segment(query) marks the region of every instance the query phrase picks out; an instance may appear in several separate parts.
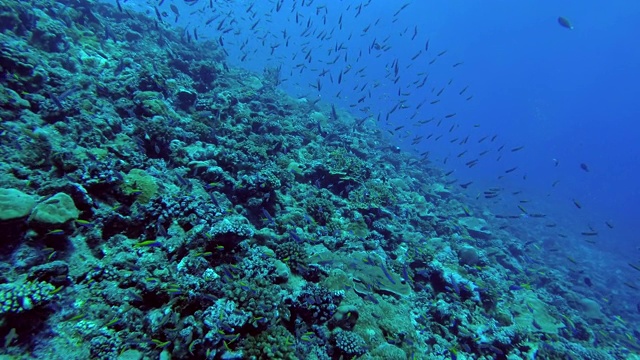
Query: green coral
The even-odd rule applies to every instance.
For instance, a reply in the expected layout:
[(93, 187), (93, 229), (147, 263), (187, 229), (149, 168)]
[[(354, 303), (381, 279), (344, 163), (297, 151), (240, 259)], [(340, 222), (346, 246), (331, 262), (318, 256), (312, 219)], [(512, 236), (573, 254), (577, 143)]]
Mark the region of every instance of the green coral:
[(356, 237), (361, 238), (366, 238), (369, 234), (369, 229), (367, 225), (362, 217), (361, 217), (356, 220), (347, 224), (347, 231), (351, 231)]
[(357, 208), (368, 209), (372, 207), (383, 207), (397, 204), (398, 198), (394, 192), (397, 191), (393, 187), (379, 179), (372, 179), (365, 182), (364, 186), (357, 188), (353, 193), (352, 197), (355, 201), (354, 204)]
[(251, 315), (250, 324), (255, 328), (263, 328), (276, 321), (279, 313), (279, 307), (282, 302), (282, 297), (280, 294), (279, 287), (270, 283), (265, 279), (244, 278), (229, 283), (224, 286), (223, 290), (225, 297), (234, 302), (238, 305), (238, 310), (242, 311)]
[(244, 343), (244, 350), (245, 358), (256, 359), (281, 359), (285, 360), (290, 359), (297, 359), (294, 352), (295, 339), (283, 326), (278, 325), (272, 327), (267, 330), (253, 337), (249, 337)]
[(158, 186), (154, 178), (143, 170), (137, 169), (131, 169), (129, 173), (124, 176), (124, 181), (121, 186), (121, 188), (125, 194), (136, 194), (139, 202), (144, 204), (148, 203), (158, 190)]
[(277, 257), (284, 262), (288, 264), (290, 268), (294, 271), (300, 266), (306, 265), (306, 261), (307, 255), (304, 247), (300, 244), (294, 241), (282, 243), (276, 245), (274, 251)]
[(352, 180), (356, 182), (361, 183), (369, 178), (371, 171), (367, 163), (353, 154), (348, 152), (343, 148), (337, 148), (337, 149), (329, 153), (329, 157), (326, 163), (330, 174), (340, 176), (340, 179), (344, 181)]
[(134, 103), (136, 103), (143, 112), (144, 115), (148, 117), (152, 117), (156, 115), (165, 115), (169, 113), (169, 109), (166, 103), (164, 102), (160, 93), (151, 91), (142, 91), (134, 94)]
[(0, 315), (8, 313), (19, 313), (33, 309), (46, 303), (52, 299), (55, 287), (49, 283), (43, 282), (18, 281), (12, 283), (0, 284)]

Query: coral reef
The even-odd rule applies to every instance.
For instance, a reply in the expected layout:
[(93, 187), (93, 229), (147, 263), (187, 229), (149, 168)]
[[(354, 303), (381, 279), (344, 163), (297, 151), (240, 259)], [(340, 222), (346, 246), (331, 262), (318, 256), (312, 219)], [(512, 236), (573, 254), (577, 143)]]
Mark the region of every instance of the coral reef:
[(512, 235), (498, 227), (491, 216), (467, 209), (465, 197), (448, 188), (444, 175), (414, 155), (397, 149), (376, 126), (353, 127), (365, 121), (320, 100), (296, 99), (276, 87), (281, 83), (280, 68), (267, 68), (263, 76), (228, 65), (223, 39), (191, 41), (191, 31), (170, 28), (161, 12), (155, 22), (143, 12), (121, 11), (115, 5), (85, 0), (69, 0), (70, 6), (49, 0), (0, 1), (0, 148), (2, 173), (0, 183), (0, 335), (6, 339), (2, 355), (40, 359), (445, 359), (456, 355), (466, 359), (567, 358), (620, 359), (639, 349), (637, 334), (626, 331), (624, 322), (588, 298), (564, 296), (574, 284), (541, 265), (542, 253), (528, 250)]

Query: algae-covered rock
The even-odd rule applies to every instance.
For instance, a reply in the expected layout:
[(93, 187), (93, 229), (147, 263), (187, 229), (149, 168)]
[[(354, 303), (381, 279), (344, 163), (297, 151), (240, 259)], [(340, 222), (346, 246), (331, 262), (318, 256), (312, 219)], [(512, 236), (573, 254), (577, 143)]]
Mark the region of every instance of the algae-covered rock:
[(0, 221), (16, 219), (28, 216), (36, 204), (35, 198), (16, 189), (12, 189), (0, 188)]
[(315, 123), (325, 124), (328, 120), (327, 116), (323, 113), (318, 111), (313, 111), (309, 116), (310, 120)]
[(143, 359), (143, 354), (139, 350), (133, 349), (127, 349), (119, 354), (117, 360), (139, 360)]
[(326, 288), (333, 291), (343, 291), (346, 286), (350, 286), (352, 283), (351, 276), (341, 269), (333, 268), (328, 271), (328, 275), (326, 279), (321, 284)]
[(73, 200), (70, 196), (64, 193), (58, 193), (36, 205), (31, 214), (29, 221), (46, 225), (61, 225), (71, 220), (77, 219), (80, 213), (81, 212), (77, 209)]
[(42, 11), (38, 9), (34, 9), (34, 12), (37, 19), (31, 32), (30, 44), (32, 44), (38, 48), (48, 52), (53, 52), (57, 53), (66, 51), (69, 47), (68, 39), (65, 35), (65, 23), (52, 18)]
[(90, 54), (81, 49), (78, 55), (79, 59), (86, 68), (87, 71), (100, 71), (106, 67), (109, 63), (107, 59), (96, 54)]
[(18, 109), (23, 108), (29, 108), (30, 104), (27, 100), (23, 99), (18, 93), (11, 89), (7, 88), (0, 87), (0, 105), (4, 108)]
[(135, 94), (133, 100), (145, 117), (152, 117), (158, 115), (164, 115), (168, 113), (169, 109), (166, 103), (164, 102), (162, 94), (158, 92), (148, 91), (142, 91)]
[(410, 193), (411, 198), (411, 202), (417, 212), (417, 215), (422, 218), (431, 218), (435, 217), (434, 211), (435, 209), (435, 205), (427, 201), (423, 195), (416, 193)]
[(262, 82), (258, 77), (254, 76), (249, 76), (249, 77), (245, 79), (244, 83), (247, 87), (251, 88), (256, 91), (262, 89), (264, 86)]
[(352, 330), (355, 326), (359, 317), (359, 312), (356, 306), (350, 305), (341, 305), (336, 311), (336, 312), (331, 320), (332, 325), (339, 327), (345, 330)]
[(143, 37), (141, 33), (132, 30), (128, 30), (125, 34), (125, 37), (127, 41), (131, 42), (135, 42), (141, 40)]
[(451, 192), (444, 184), (438, 183), (434, 183), (431, 187), (431, 192), (441, 198), (445, 199), (451, 197)]
[(292, 275), (291, 272), (290, 268), (283, 262), (279, 260), (274, 260), (274, 281), (277, 283), (286, 283)]
[(382, 344), (372, 351), (371, 350), (371, 355), (375, 358), (379, 359), (392, 360), (403, 360), (407, 359), (407, 355), (404, 350), (394, 345), (387, 343), (382, 343)]
[(539, 299), (533, 291), (523, 291), (516, 294), (515, 299), (515, 303), (511, 308), (514, 318), (515, 324), (524, 329), (535, 332), (540, 332), (557, 335), (560, 329), (565, 327), (564, 323), (549, 313), (549, 306)]
[(378, 256), (362, 252), (353, 253), (346, 257), (328, 252), (315, 255), (311, 260), (312, 262), (331, 263), (331, 267), (336, 267), (343, 266), (348, 275), (350, 276), (354, 291), (362, 296), (366, 297), (370, 295), (371, 291), (382, 294), (391, 295), (397, 298), (401, 298), (411, 294), (411, 286), (397, 274), (383, 264), (381, 260)]
[(478, 251), (476, 248), (469, 246), (464, 246), (458, 250), (459, 263), (462, 265), (474, 266), (479, 263), (479, 256)]
[(483, 219), (474, 217), (463, 217), (458, 220), (458, 224), (466, 229), (470, 236), (478, 240), (486, 240), (490, 239), (491, 235), (487, 222)]
[(587, 298), (580, 298), (579, 303), (582, 309), (582, 313), (585, 318), (590, 320), (599, 322), (604, 323), (606, 319), (606, 317), (602, 312), (599, 304), (595, 301), (591, 299)]

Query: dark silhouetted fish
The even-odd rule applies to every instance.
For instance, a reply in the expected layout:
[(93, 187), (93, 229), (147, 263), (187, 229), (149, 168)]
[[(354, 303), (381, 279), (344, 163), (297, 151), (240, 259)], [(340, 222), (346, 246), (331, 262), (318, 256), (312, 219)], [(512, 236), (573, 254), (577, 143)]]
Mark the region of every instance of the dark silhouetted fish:
[(587, 164), (585, 163), (581, 163), (580, 166), (580, 168), (586, 172), (590, 172), (590, 170)]
[(583, 208), (582, 207), (581, 203), (579, 202), (575, 199), (572, 200), (575, 206), (579, 209)]
[(471, 181), (463, 184), (459, 184), (463, 189), (467, 189), (469, 185), (470, 186), (473, 182)]
[(559, 17), (558, 18), (558, 22), (561, 26), (571, 30), (575, 28), (573, 26), (571, 23), (567, 18), (561, 16)]

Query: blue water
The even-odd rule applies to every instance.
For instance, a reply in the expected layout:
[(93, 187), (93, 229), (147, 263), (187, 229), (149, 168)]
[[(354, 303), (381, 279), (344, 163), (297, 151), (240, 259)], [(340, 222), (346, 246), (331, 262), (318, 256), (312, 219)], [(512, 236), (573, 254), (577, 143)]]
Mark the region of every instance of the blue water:
[[(637, 273), (626, 264), (640, 259), (637, 229), (640, 198), (640, 162), (637, 88), (640, 83), (640, 49), (634, 39), (640, 32), (640, 2), (622, 0), (614, 4), (597, 1), (554, 1), (518, 2), (496, 1), (409, 1), (407, 7), (394, 16), (405, 1), (370, 1), (356, 17), (361, 1), (314, 1), (311, 6), (301, 6), (302, 1), (285, 0), (279, 13), (274, 11), (276, 1), (215, 2), (213, 13), (204, 0), (191, 6), (176, 3), (181, 13), (175, 26), (183, 26), (191, 34), (196, 27), (200, 41), (223, 38), (229, 64), (260, 73), (267, 67), (282, 66), (282, 89), (310, 101), (321, 99), (320, 106), (328, 111), (330, 104), (359, 118), (368, 117), (363, 126), (378, 126), (384, 131), (405, 126), (387, 137), (402, 149), (420, 154), (427, 151), (434, 166), (451, 172), (452, 187), (466, 193), (476, 212), (486, 208), (495, 214), (522, 214), (508, 224), (519, 236), (552, 242), (564, 252), (555, 265), (570, 267), (565, 256), (581, 258), (581, 269), (595, 278), (601, 297), (620, 297), (623, 309), (635, 308), (637, 292), (599, 275), (603, 266), (616, 275), (616, 281), (638, 281)], [(223, 34), (216, 27), (220, 20), (204, 24), (214, 13), (237, 20), (233, 31)], [(488, 188), (500, 188), (500, 197), (485, 200), (481, 193)], [(543, 220), (529, 218), (516, 206), (520, 205), (531, 213), (545, 213)], [(124, 5), (146, 10), (153, 16), (153, 8), (146, 4), (129, 2)], [(559, 15), (568, 18), (575, 28), (571, 30), (557, 24)], [(581, 232), (599, 232), (593, 243), (586, 242)], [(388, 51), (370, 49), (374, 41), (391, 47)], [(175, 20), (167, 2), (160, 8), (168, 13), (167, 22)], [(385, 115), (402, 100), (405, 108)], [(433, 121), (418, 128), (414, 123), (434, 117)], [(464, 164), (478, 157), (479, 163), (471, 169)], [(397, 61), (399, 78), (395, 84), (393, 63)], [(428, 80), (423, 88), (415, 87), (429, 73)], [(310, 20), (310, 36), (301, 36)], [(252, 2), (255, 15), (244, 14)], [(410, 144), (417, 136), (424, 136), (420, 144)], [(465, 191), (457, 184), (473, 182)], [(338, 85), (338, 74), (349, 69)], [(589, 173), (581, 169), (580, 163), (588, 164)], [(344, 19), (342, 28), (337, 27), (340, 16)], [(322, 31), (329, 35), (323, 39), (317, 37)], [(304, 59), (310, 50), (312, 61)], [(445, 114), (457, 114), (445, 120)], [(459, 144), (468, 135), (468, 143)], [(511, 149), (524, 146), (514, 153)]]
[[(599, 251), (608, 250), (630, 261), (638, 258), (636, 227), (640, 198), (637, 120), (640, 116), (635, 90), (640, 82), (640, 48), (634, 46), (633, 35), (640, 33), (640, 3), (629, 1), (606, 6), (596, 1), (574, 1), (559, 3), (555, 1), (522, 2), (414, 1), (397, 15), (392, 15), (405, 3), (372, 1), (355, 17), (360, 2), (343, 1), (319, 2), (303, 7), (300, 2), (284, 1), (280, 13), (271, 2), (254, 2), (252, 18), (244, 13), (252, 2), (215, 2), (213, 12), (205, 0), (190, 6), (175, 2), (181, 13), (175, 26), (184, 26), (189, 33), (197, 29), (200, 41), (222, 37), (232, 65), (260, 72), (266, 67), (282, 66), (283, 89), (311, 100), (321, 98), (325, 104), (332, 103), (350, 110), (355, 117), (382, 117), (379, 127), (390, 129), (405, 125), (393, 138), (401, 146), (421, 153), (428, 150), (433, 161), (462, 182), (475, 182), (467, 190), (471, 198), (488, 187), (501, 187), (507, 191), (519, 191), (535, 208), (576, 234), (591, 227), (600, 232), (597, 247)], [(244, 31), (222, 34), (216, 28), (219, 18), (207, 26), (203, 23), (216, 14), (230, 15)], [(456, 112), (456, 117), (435, 129), (433, 123), (419, 128), (411, 125), (417, 121)], [(518, 211), (512, 198), (490, 202), (499, 209)], [(424, 141), (416, 146), (408, 145), (414, 137), (444, 134), (439, 141)], [(325, 39), (301, 35), (310, 19), (313, 36), (324, 30), (332, 35)], [(468, 169), (464, 164), (483, 150), (490, 150), (475, 168)], [(385, 115), (402, 98), (408, 108), (391, 114), (389, 122), (384, 121)], [(386, 37), (390, 51), (368, 50), (375, 39), (381, 43)], [(560, 16), (566, 16), (575, 25), (573, 30), (561, 27), (556, 20)], [(398, 59), (400, 80), (395, 85), (391, 64)], [(440, 103), (429, 106), (435, 92), (444, 87)], [(480, 137), (498, 135), (494, 143), (477, 143)], [(421, 81), (428, 71), (429, 79), (423, 88), (416, 90), (414, 82)], [(413, 120), (408, 119), (424, 99), (429, 99)], [(338, 73), (348, 67), (353, 69), (337, 84)], [(471, 137), (463, 147), (448, 140)], [(173, 22), (174, 17), (166, 2), (162, 8), (168, 13), (167, 22)], [(504, 143), (503, 156), (498, 163), (495, 150)], [(518, 166), (517, 170), (500, 180), (503, 170)], [(429, 49), (412, 62), (412, 57), (424, 48), (429, 39)], [(326, 64), (336, 58), (335, 46), (342, 44), (336, 64)], [(590, 166), (589, 174), (579, 168), (582, 162)], [(511, 153), (507, 150), (524, 145), (523, 151)], [(578, 200), (584, 208), (576, 209), (572, 199)], [(446, 133), (452, 123), (458, 126), (451, 134)], [(323, 87), (320, 91), (312, 87), (319, 80)], [(303, 58), (310, 49), (312, 62)], [(342, 29), (337, 28), (340, 15), (343, 19)], [(608, 220), (615, 228), (609, 229), (603, 222)], [(464, 97), (457, 94), (466, 85)], [(284, 30), (290, 44), (285, 47)], [(139, 4), (144, 8), (153, 13), (149, 5)], [(248, 29), (259, 20), (253, 32)], [(367, 96), (364, 102), (356, 103), (363, 96)], [(411, 39), (417, 26), (417, 37)], [(279, 45), (272, 54), (271, 46)], [(364, 123), (374, 127), (374, 121)]]
[[(192, 6), (176, 2), (181, 14), (175, 26), (184, 26), (189, 33), (196, 27), (201, 41), (222, 37), (232, 65), (261, 73), (265, 67), (282, 66), (283, 89), (300, 96), (349, 109), (355, 117), (382, 117), (379, 127), (390, 129), (405, 125), (393, 138), (401, 147), (419, 152), (430, 151), (432, 161), (463, 182), (474, 181), (467, 191), (472, 198), (488, 187), (502, 187), (508, 192), (521, 190), (535, 212), (543, 212), (576, 236), (592, 227), (600, 233), (596, 247), (598, 251), (609, 251), (629, 261), (637, 260), (640, 253), (636, 226), (639, 216), (637, 205), (640, 201), (638, 133), (640, 109), (637, 105), (637, 86), (640, 82), (640, 48), (634, 45), (634, 34), (640, 34), (640, 3), (629, 1), (605, 5), (597, 1), (481, 2), (455, 1), (369, 2), (356, 18), (357, 7), (364, 3), (349, 1), (314, 2), (309, 6), (301, 7), (301, 1), (283, 1), (281, 12), (274, 12), (274, 2), (214, 2), (214, 11), (202, 0)], [(223, 34), (216, 29), (219, 19), (206, 26), (204, 22), (217, 14), (235, 19), (242, 31)], [(419, 119), (438, 118), (454, 111), (457, 115), (440, 128), (411, 126)], [(516, 210), (517, 199), (506, 198), (487, 202), (500, 210)], [(439, 141), (424, 141), (416, 146), (409, 145), (414, 136), (445, 134)], [(327, 39), (301, 35), (310, 19), (314, 36), (323, 30), (333, 35)], [(463, 164), (487, 148), (490, 152), (471, 170)], [(384, 121), (385, 114), (402, 98), (408, 108), (392, 114), (388, 123)], [(379, 42), (388, 37), (389, 51), (369, 50), (375, 38)], [(566, 16), (575, 25), (573, 30), (561, 27), (556, 20), (560, 16)], [(398, 59), (400, 80), (394, 85), (391, 63)], [(446, 86), (439, 103), (429, 106), (435, 92)], [(494, 143), (476, 143), (484, 135), (499, 135)], [(427, 84), (419, 90), (412, 83), (423, 79), (426, 72), (430, 74)], [(124, 5), (145, 9), (153, 15), (152, 6), (129, 2)], [(461, 140), (468, 135), (471, 139), (463, 146), (447, 141), (457, 137)], [(168, 13), (167, 22), (173, 23), (174, 17), (166, 1), (161, 8)], [(496, 179), (505, 170), (517, 166), (517, 170), (501, 180)], [(424, 99), (429, 99), (413, 120), (408, 119)], [(336, 64), (326, 64), (336, 58), (336, 44), (344, 44)], [(353, 69), (337, 84), (338, 73), (348, 67)], [(411, 57), (424, 48), (429, 39), (429, 49), (412, 62)], [(498, 163), (495, 148), (504, 144), (503, 156)], [(323, 86), (320, 91), (309, 85), (319, 80)], [(254, 16), (245, 15), (246, 9), (253, 3)], [(521, 152), (509, 153), (509, 148), (525, 146)], [(460, 126), (451, 134), (446, 133), (452, 123)], [(584, 207), (577, 210), (571, 199), (577, 199)], [(328, 70), (333, 77), (332, 84), (328, 74), (318, 77), (322, 70)], [(411, 4), (394, 17), (394, 13), (405, 3)], [(303, 58), (310, 49), (312, 56), (311, 63)], [(585, 162), (591, 170), (587, 173), (579, 168)], [(289, 45), (285, 47), (284, 30), (289, 38)], [(469, 151), (462, 158), (455, 158), (463, 150)], [(343, 19), (342, 29), (337, 28), (340, 15)], [(615, 228), (609, 229), (603, 222), (608, 220)], [(364, 103), (356, 103), (360, 97), (367, 95)], [(465, 97), (457, 93), (466, 86)], [(411, 40), (415, 26), (419, 33)], [(259, 20), (253, 33), (249, 28)], [(271, 46), (279, 45), (271, 55)], [(408, 96), (398, 96), (398, 89)], [(354, 72), (362, 68), (361, 77)], [(373, 121), (364, 124), (375, 126)]]

